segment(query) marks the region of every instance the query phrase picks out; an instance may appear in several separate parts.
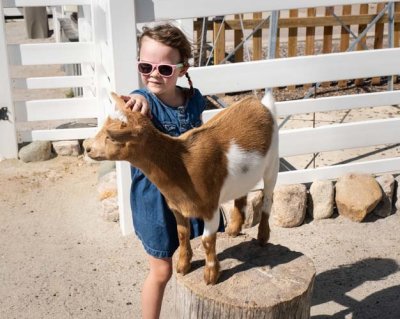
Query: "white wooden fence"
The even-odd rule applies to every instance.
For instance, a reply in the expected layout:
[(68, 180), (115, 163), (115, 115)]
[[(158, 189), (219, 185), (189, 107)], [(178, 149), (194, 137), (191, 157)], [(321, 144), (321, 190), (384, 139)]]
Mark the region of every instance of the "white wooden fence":
[[(59, 7), (65, 5), (76, 5), (80, 7), (80, 13), (79, 26), (82, 36), (79, 42), (34, 43), (24, 44), (8, 44), (5, 40), (5, 23), (1, 21), (0, 46), (0, 58), (2, 79), (6, 93), (0, 100), (1, 104), (8, 107), (10, 121), (0, 121), (2, 137), (5, 133), (8, 139), (3, 139), (0, 148), (0, 155), (4, 157), (17, 157), (16, 150), (16, 142), (27, 142), (35, 140), (52, 140), (83, 139), (94, 135), (97, 127), (23, 131), (15, 131), (15, 124), (22, 122), (65, 120), (88, 118), (95, 118), (101, 122), (112, 107), (108, 95), (109, 90), (128, 91), (133, 86), (138, 85), (132, 78), (132, 73), (136, 48), (133, 32), (126, 31), (120, 32), (124, 28), (123, 24), (117, 17), (123, 9), (133, 13), (134, 3), (129, 1), (122, 6), (113, 1), (69, 0), (2, 0), (1, 6), (5, 8), (36, 6), (46, 6), (54, 8), (53, 13), (57, 13)], [(9, 74), (10, 66), (46, 65), (55, 64), (59, 65), (78, 64), (82, 65), (82, 75), (17, 78), (10, 79), (2, 74)], [(73, 87), (84, 87), (85, 93), (84, 97), (53, 99), (41, 99), (19, 102), (12, 99), (11, 89), (41, 89), (70, 88)], [(129, 79), (120, 82), (121, 78)]]
[[(87, 111), (101, 120), (111, 108), (107, 93), (112, 90), (125, 94), (139, 86), (138, 74), (133, 70), (137, 52), (136, 48), (137, 24), (169, 19), (184, 19), (242, 13), (349, 4), (348, 1), (330, 0), (272, 0), (268, 1), (250, 0), (199, 0), (189, 3), (184, 0), (159, 0), (113, 1), (109, 0), (75, 1), (16, 0), (7, 2), (18, 6), (31, 5), (51, 5), (74, 4), (91, 7), (91, 25), (93, 37), (90, 42), (74, 44), (54, 44), (36, 47), (32, 45), (20, 46), (16, 52), (21, 52), (18, 62), (27, 63), (82, 63), (91, 65), (94, 71), (79, 79), (93, 88), (93, 96), (79, 106), (77, 101), (68, 101), (68, 109), (80, 109), (89, 105)], [(390, 48), (381, 50), (330, 54), (325, 55), (289, 58), (192, 68), (190, 74), (195, 84), (204, 95), (309, 83), (400, 74), (400, 48)], [(280, 130), (280, 157), (395, 143), (400, 143), (400, 118), (388, 119), (329, 125), (313, 128)], [(331, 111), (364, 107), (399, 104), (400, 100), (399, 90), (386, 92), (283, 102), (277, 103), (278, 115), (289, 115), (303, 113)], [(310, 182), (316, 179), (331, 179), (349, 171), (359, 171), (373, 173), (400, 172), (400, 157), (396, 156), (392, 158), (311, 169), (279, 173), (278, 183)], [(123, 233), (127, 234), (133, 231), (129, 201), (130, 177), (129, 164), (117, 163), (120, 212), (120, 222)], [(69, 132), (32, 132), (31, 139), (46, 139), (82, 138), (93, 134), (92, 130)], [(49, 83), (43, 79), (27, 79), (27, 87), (36, 82), (47, 87)], [(30, 111), (32, 104), (22, 114), (31, 119), (36, 119)], [(43, 105), (43, 116), (50, 117), (50, 106)], [(374, 3), (386, 1), (351, 1), (351, 3)], [(5, 55), (0, 48), (0, 63), (4, 63)], [(204, 116), (208, 118), (217, 111), (208, 111)], [(11, 97), (1, 103), (9, 105)], [(43, 56), (49, 56), (49, 61), (44, 60)], [(1, 70), (8, 68), (0, 64)], [(54, 54), (44, 54), (48, 50)], [(0, 125), (1, 132), (6, 130)], [(187, 85), (185, 80), (180, 85)], [(67, 49), (71, 56), (66, 55)], [(40, 54), (40, 59), (34, 56)]]

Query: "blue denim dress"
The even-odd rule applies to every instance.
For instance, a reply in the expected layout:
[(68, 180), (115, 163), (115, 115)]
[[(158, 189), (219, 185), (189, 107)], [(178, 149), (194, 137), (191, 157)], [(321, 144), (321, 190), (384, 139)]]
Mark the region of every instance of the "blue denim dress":
[[(152, 256), (159, 258), (171, 257), (179, 245), (176, 222), (172, 211), (169, 209), (163, 196), (154, 184), (148, 180), (146, 176), (137, 168), (131, 166), (131, 172), (132, 180), (130, 200), (134, 227), (137, 235), (140, 239), (147, 253)], [(142, 89), (131, 92), (135, 94), (141, 94), (148, 100), (152, 115), (152, 120), (156, 128), (162, 132), (172, 136), (178, 136), (192, 128), (197, 127), (201, 125), (201, 114), (205, 107), (205, 102), (203, 97), (197, 89), (192, 97), (188, 98), (184, 106), (176, 107), (170, 107), (159, 100), (156, 96), (146, 89)], [(191, 219), (191, 238), (202, 235), (204, 227), (203, 221), (198, 219)], [(223, 219), (221, 215), (219, 231), (224, 231)]]

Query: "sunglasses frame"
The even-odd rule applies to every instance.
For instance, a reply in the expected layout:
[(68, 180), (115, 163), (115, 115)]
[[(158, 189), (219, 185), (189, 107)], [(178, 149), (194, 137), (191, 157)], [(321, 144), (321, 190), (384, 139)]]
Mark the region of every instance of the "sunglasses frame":
[[(163, 77), (167, 78), (171, 77), (174, 73), (175, 69), (184, 67), (184, 63), (172, 64), (162, 63), (158, 64), (149, 62), (141, 61), (137, 61), (137, 66), (138, 72), (142, 74), (143, 75), (150, 75), (156, 68), (157, 70), (157, 72)], [(151, 71), (147, 73), (141, 72), (139, 66), (141, 63), (150, 65), (152, 66), (152, 70)], [(159, 67), (161, 66), (167, 66), (172, 68), (172, 71), (170, 75), (164, 75), (160, 72)]]

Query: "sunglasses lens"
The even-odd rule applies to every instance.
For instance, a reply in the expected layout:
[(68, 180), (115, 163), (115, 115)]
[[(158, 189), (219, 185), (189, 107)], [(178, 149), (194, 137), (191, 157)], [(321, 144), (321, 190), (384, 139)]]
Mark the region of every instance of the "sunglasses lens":
[(151, 73), (153, 69), (152, 65), (148, 63), (147, 63), (142, 62), (138, 64), (138, 69), (140, 73), (147, 74)]
[(171, 76), (173, 72), (173, 70), (172, 66), (168, 65), (159, 65), (158, 68), (159, 73), (164, 76)]

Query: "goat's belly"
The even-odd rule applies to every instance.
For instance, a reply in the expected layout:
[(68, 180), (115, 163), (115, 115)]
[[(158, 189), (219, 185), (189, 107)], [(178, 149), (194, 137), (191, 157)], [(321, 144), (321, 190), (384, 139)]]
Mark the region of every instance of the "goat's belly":
[(247, 151), (242, 149), (236, 144), (232, 143), (226, 155), (228, 166), (228, 174), (222, 186), (219, 203), (222, 203), (245, 195), (262, 179), (266, 164), (266, 155), (256, 151)]

